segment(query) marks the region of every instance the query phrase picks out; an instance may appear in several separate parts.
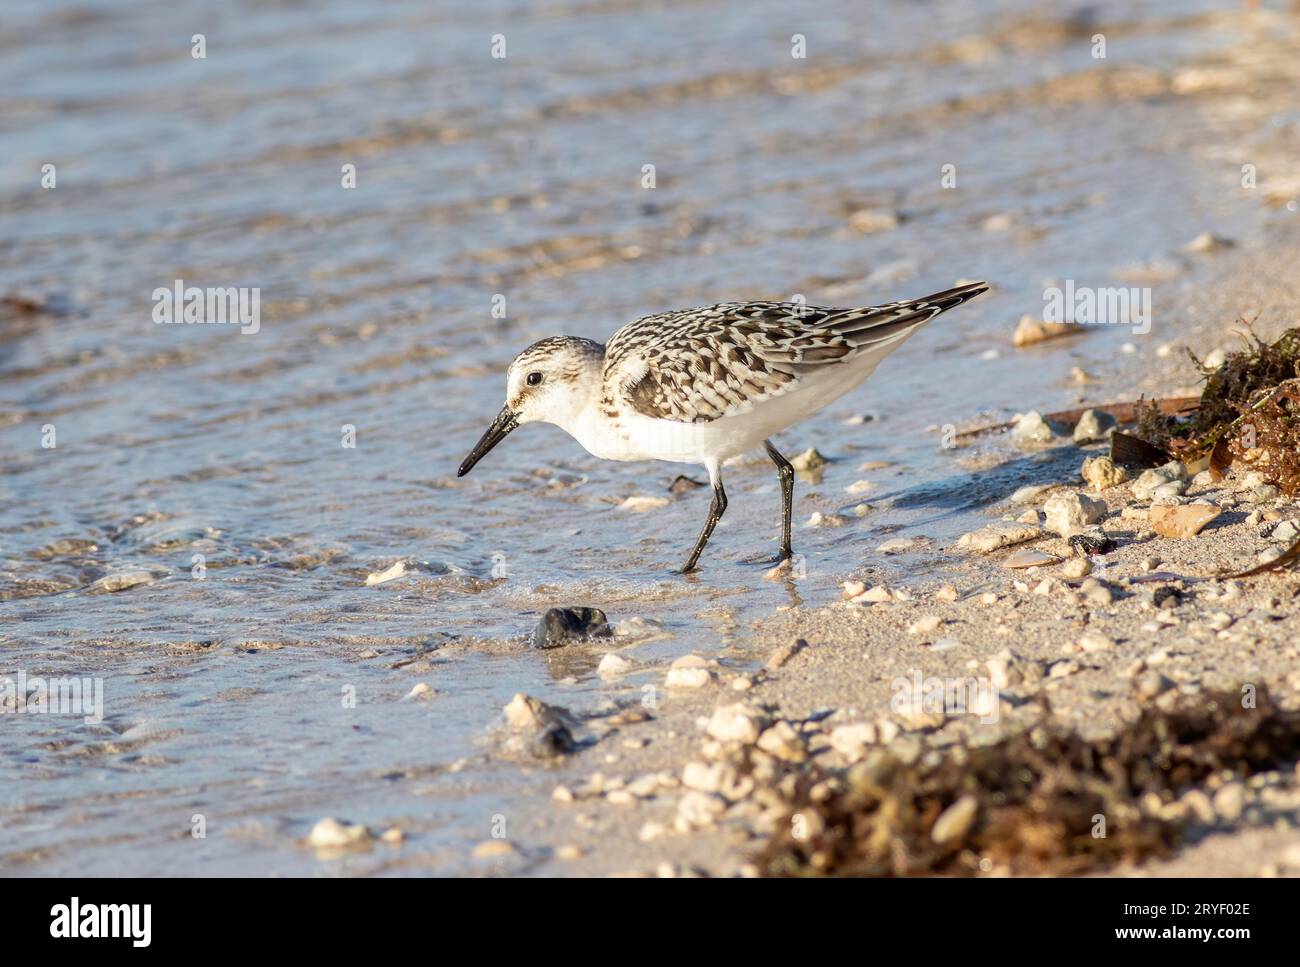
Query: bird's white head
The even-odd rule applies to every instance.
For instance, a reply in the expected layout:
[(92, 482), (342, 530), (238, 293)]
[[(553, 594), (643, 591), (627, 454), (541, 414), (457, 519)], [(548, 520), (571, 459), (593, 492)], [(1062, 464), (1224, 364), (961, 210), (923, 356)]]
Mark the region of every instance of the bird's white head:
[(520, 425), (533, 422), (551, 423), (571, 431), (601, 385), (604, 349), (599, 343), (577, 337), (555, 336), (538, 341), (519, 354), (508, 369), (505, 406), (459, 468), (458, 476), (463, 476), (502, 439)]

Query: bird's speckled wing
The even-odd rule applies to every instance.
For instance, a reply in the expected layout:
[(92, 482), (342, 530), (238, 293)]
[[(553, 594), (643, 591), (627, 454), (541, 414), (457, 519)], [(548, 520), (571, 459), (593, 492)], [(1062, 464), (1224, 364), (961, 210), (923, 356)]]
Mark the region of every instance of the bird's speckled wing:
[(985, 290), (982, 283), (903, 302), (864, 308), (819, 308), (797, 303), (752, 302), (730, 303), (647, 316), (622, 327), (606, 344), (605, 383), (608, 392), (616, 393), (636, 411), (654, 418), (686, 422), (704, 422), (749, 411), (757, 404), (792, 390), (806, 375), (900, 340), (931, 317)]

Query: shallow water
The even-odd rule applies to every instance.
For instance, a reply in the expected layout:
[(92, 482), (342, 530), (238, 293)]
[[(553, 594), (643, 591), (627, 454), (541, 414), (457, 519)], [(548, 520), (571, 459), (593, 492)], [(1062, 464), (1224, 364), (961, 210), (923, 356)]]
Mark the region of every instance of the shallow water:
[[(1092, 20), (1023, 0), (819, 4), (794, 16), (781, 3), (674, 2), (651, 11), (617, 1), (384, 5), (382, 17), (357, 4), (56, 3), (10, 0), (1, 32), (0, 295), (31, 295), (50, 311), (0, 310), (0, 674), (101, 676), (105, 721), (50, 715), (1, 717), (0, 872), (112, 874), (460, 872), (495, 817), (550, 791), (544, 775), (487, 757), (483, 737), (512, 693), (522, 690), (585, 711), (634, 698), (651, 673), (603, 687), (589, 662), (542, 656), (521, 643), (546, 606), (583, 602), (661, 622), (669, 635), (630, 648), (647, 662), (695, 650), (743, 662), (746, 628), (781, 605), (832, 601), (846, 576), (885, 567), (919, 583), (936, 574), (936, 548), (982, 520), (977, 511), (1037, 472), (1025, 459), (995, 473), (973, 473), (940, 446), (939, 426), (1075, 404), (1069, 367), (1101, 367), (1131, 336), (1118, 329), (1023, 353), (1007, 345), (1018, 315), (1041, 310), (1045, 279), (1109, 286), (1121, 267), (1164, 260), (1202, 230), (1247, 237), (1265, 216), (1229, 190), (1234, 177), (1204, 161), (1213, 129), (1189, 101), (1149, 99), (1126, 87), (1128, 73), (1177, 66), (1240, 39), (1188, 1), (1092, 5)], [(461, 482), (454, 468), (501, 404), (504, 369), (518, 348), (555, 331), (602, 339), (628, 319), (662, 309), (748, 297), (862, 305), (944, 289), (960, 278), (992, 279), (998, 289), (922, 330), (862, 388), (778, 440), (789, 454), (814, 445), (834, 459), (819, 482), (797, 482), (796, 523), (868, 500), (874, 509), (842, 527), (798, 530), (805, 577), (767, 582), (757, 561), (776, 550), (777, 478), (761, 455), (727, 471), (730, 506), (695, 579), (674, 576), (707, 512), (704, 490), (640, 515), (616, 507), (629, 494), (664, 495), (681, 467), (597, 462), (554, 427), (522, 429)], [(151, 292), (180, 278), (190, 285), (261, 287), (261, 330), (153, 324)], [(404, 850), (323, 859), (293, 843), (325, 814), (412, 832)], [(931, 537), (930, 550), (882, 561), (873, 548), (895, 534)], [(863, 208), (901, 213), (895, 230), (861, 234), (849, 217)], [(364, 577), (399, 560), (422, 563), (409, 577), (367, 588)], [(111, 594), (95, 583), (106, 575), (146, 570), (151, 580)], [(1138, 351), (1174, 336), (1156, 287), (1155, 326)], [(1113, 89), (1068, 78), (1099, 69), (1119, 77)], [(418, 680), (439, 691), (430, 701), (401, 700)], [(1108, 34), (1108, 59), (1092, 60), (1089, 37)], [(191, 59), (188, 37), (206, 33), (207, 59)], [(790, 58), (793, 32), (807, 35), (808, 59)], [(489, 57), (492, 34), (506, 34), (507, 59)], [(57, 188), (39, 187), (44, 163), (57, 165)], [(341, 165), (357, 165), (357, 188), (341, 188)], [(957, 165), (957, 188), (941, 188), (940, 167)], [(656, 165), (657, 187), (641, 188), (642, 165)], [(195, 814), (207, 817), (207, 839), (189, 835)]]

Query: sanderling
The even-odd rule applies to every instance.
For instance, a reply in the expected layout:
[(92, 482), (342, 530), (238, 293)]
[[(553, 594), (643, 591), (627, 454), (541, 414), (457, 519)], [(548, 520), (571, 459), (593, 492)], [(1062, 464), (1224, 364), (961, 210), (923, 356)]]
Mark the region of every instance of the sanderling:
[(692, 571), (728, 503), (719, 472), (724, 460), (762, 445), (778, 469), (783, 501), (780, 561), (790, 558), (793, 467), (769, 441), (772, 435), (815, 413), (865, 380), (882, 360), (927, 320), (988, 290), (984, 282), (975, 282), (916, 299), (863, 308), (819, 308), (798, 303), (729, 303), (650, 315), (623, 326), (605, 345), (580, 337), (554, 336), (534, 343), (516, 357), (508, 370), (506, 404), (460, 466), (457, 476), (463, 476), (510, 432), (526, 422), (548, 422), (563, 428), (596, 457), (621, 461), (650, 460), (701, 464), (708, 470), (713, 496), (708, 518), (682, 572)]

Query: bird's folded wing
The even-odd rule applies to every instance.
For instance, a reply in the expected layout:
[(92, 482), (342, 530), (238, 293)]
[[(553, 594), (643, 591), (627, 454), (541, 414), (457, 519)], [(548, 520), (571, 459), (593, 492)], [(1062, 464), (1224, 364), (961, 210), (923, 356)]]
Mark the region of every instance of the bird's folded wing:
[(747, 412), (757, 404), (792, 390), (804, 376), (873, 348), (900, 340), (942, 309), (919, 301), (853, 309), (818, 308), (796, 303), (732, 303), (649, 316), (624, 326), (606, 345), (605, 383), (635, 410), (653, 418), (687, 422), (702, 422)]

